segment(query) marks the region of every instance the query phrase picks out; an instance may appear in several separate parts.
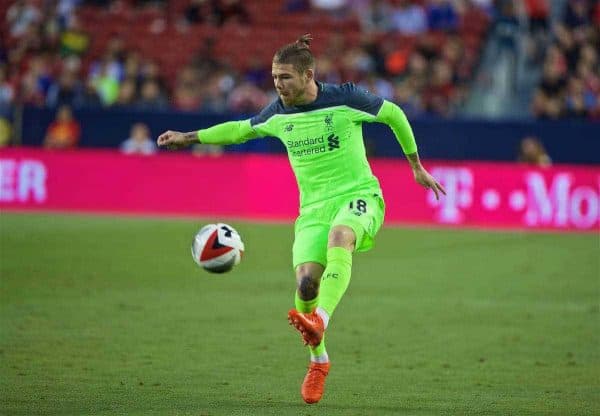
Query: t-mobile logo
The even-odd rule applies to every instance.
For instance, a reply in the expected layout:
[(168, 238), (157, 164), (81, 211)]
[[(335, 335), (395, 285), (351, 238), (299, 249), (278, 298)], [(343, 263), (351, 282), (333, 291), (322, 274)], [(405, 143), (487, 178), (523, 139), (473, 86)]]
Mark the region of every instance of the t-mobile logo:
[(463, 214), (461, 210), (469, 208), (473, 200), (473, 186), (474, 184), (473, 175), (470, 169), (459, 167), (437, 167), (431, 170), (431, 174), (445, 187), (447, 194), (438, 201), (435, 197), (434, 191), (429, 191), (427, 198), (429, 205), (440, 208), (436, 213), (438, 220), (442, 223), (449, 223), (454, 224), (463, 222), (464, 218)]
[(547, 225), (554, 225), (560, 227), (564, 227), (570, 224), (583, 229), (592, 227), (599, 222), (600, 214), (600, 182), (598, 187), (575, 185), (572, 175), (560, 172), (547, 180), (540, 172), (530, 172), (525, 178), (528, 188), (526, 209), (524, 221), (528, 226)]

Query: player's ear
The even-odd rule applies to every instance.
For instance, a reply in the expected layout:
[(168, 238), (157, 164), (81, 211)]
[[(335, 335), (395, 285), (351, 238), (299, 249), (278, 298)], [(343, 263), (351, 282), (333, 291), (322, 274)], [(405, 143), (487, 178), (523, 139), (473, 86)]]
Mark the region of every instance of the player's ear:
[(307, 81), (310, 81), (314, 79), (314, 70), (312, 68), (308, 68), (305, 72), (305, 74)]

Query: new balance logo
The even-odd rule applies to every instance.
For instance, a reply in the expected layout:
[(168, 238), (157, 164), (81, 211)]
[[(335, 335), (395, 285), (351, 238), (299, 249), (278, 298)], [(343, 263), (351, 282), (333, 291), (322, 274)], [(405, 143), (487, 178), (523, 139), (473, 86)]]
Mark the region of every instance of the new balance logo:
[(328, 150), (331, 151), (335, 149), (340, 149), (339, 138), (333, 134), (332, 134), (327, 138), (328, 144)]
[(291, 132), (293, 129), (294, 125), (291, 123), (290, 123), (286, 125), (284, 129), (287, 132)]

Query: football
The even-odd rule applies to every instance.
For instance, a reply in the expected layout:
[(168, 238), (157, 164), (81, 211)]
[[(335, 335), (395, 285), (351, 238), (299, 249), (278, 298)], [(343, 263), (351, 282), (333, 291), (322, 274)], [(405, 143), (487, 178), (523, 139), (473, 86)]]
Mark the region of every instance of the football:
[(244, 245), (239, 234), (234, 228), (227, 224), (221, 223), (207, 224), (201, 228), (194, 237), (191, 247), (191, 251), (194, 261), (201, 267), (211, 273), (223, 273), (229, 271), (240, 262), (244, 251)]

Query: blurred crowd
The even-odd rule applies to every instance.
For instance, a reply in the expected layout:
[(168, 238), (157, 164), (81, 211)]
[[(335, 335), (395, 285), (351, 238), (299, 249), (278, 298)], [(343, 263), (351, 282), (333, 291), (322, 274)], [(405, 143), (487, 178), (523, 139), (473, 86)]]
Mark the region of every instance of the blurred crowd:
[[(163, 45), (153, 45), (154, 54), (135, 48), (117, 33), (110, 33), (100, 53), (91, 54), (91, 45), (98, 34), (92, 33), (80, 17), (81, 10), (96, 10), (117, 15), (131, 9), (152, 11), (149, 29), (159, 31), (170, 25), (182, 30), (191, 26), (223, 27), (234, 25), (252, 28), (257, 14), (249, 11), (250, 3), (239, 0), (188, 0), (175, 14), (166, 0), (16, 0), (5, 10), (5, 22), (0, 39), (0, 115), (7, 112), (15, 102), (55, 108), (65, 105), (75, 108), (98, 107), (121, 107), (145, 110), (177, 109), (183, 111), (233, 112), (254, 113), (274, 98), (269, 62), (250, 55), (243, 65), (235, 65), (216, 51), (216, 38), (207, 38), (200, 49), (188, 56), (174, 69), (156, 59), (160, 54), (171, 52)], [(322, 52), (317, 54), (317, 79), (329, 82), (354, 81), (381, 96), (400, 104), (409, 116), (422, 115), (453, 116), (464, 102), (479, 56), (483, 33), (475, 32), (467, 37), (469, 27), (475, 23), (470, 16), (483, 16), (485, 21), (494, 19), (504, 0), (282, 0), (276, 4), (282, 16), (309, 14), (344, 22), (355, 21), (360, 40), (349, 45), (344, 33), (333, 33), (325, 39), (314, 40), (325, 45)], [(554, 44), (545, 54), (544, 77), (533, 102), (533, 112), (537, 117), (586, 116), (598, 109), (598, 46), (597, 29), (599, 11), (587, 0), (571, 1), (563, 24), (553, 29)], [(285, 38), (278, 43), (283, 44), (294, 40)]]
[(539, 118), (555, 119), (567, 117), (572, 118), (600, 118), (600, 62), (599, 58), (600, 44), (600, 3), (596, 1), (580, 0), (571, 0), (566, 3), (566, 9), (561, 22), (552, 28), (552, 43), (545, 51), (543, 59), (543, 73), (541, 81), (535, 92), (532, 102), (532, 110), (534, 115)]
[[(81, 9), (96, 8), (119, 14), (128, 8), (152, 8), (154, 16), (167, 15), (169, 2), (155, 1), (16, 0), (5, 12), (6, 26), (0, 46), (0, 111), (6, 111), (10, 104), (17, 102), (38, 106), (105, 107), (125, 107), (143, 110), (179, 109), (184, 111), (237, 112), (254, 113), (274, 98), (269, 63), (251, 57), (246, 65), (237, 67), (213, 53), (214, 41), (210, 39), (176, 71), (168, 73), (155, 57), (130, 46), (118, 33), (111, 34), (101, 54), (91, 57), (89, 53), (94, 36), (78, 16)], [(310, 13), (342, 21), (355, 21), (362, 35), (359, 44), (348, 45), (342, 33), (314, 41), (326, 43), (325, 53), (317, 54), (317, 78), (327, 82), (353, 81), (388, 99), (399, 102), (410, 115), (423, 114), (451, 116), (464, 99), (469, 78), (478, 58), (475, 50), (467, 48), (459, 30), (464, 15), (474, 8), (491, 14), (494, 5), (484, 0), (377, 0), (373, 1), (347, 0), (280, 1), (281, 14)], [(242, 0), (190, 0), (175, 18), (156, 19), (156, 25), (172, 24), (178, 27), (193, 25), (221, 26), (234, 24), (252, 27), (252, 15)], [(409, 48), (399, 44), (388, 34), (405, 36), (412, 41)], [(282, 45), (294, 39), (280, 39)], [(156, 44), (157, 54), (162, 48)]]

